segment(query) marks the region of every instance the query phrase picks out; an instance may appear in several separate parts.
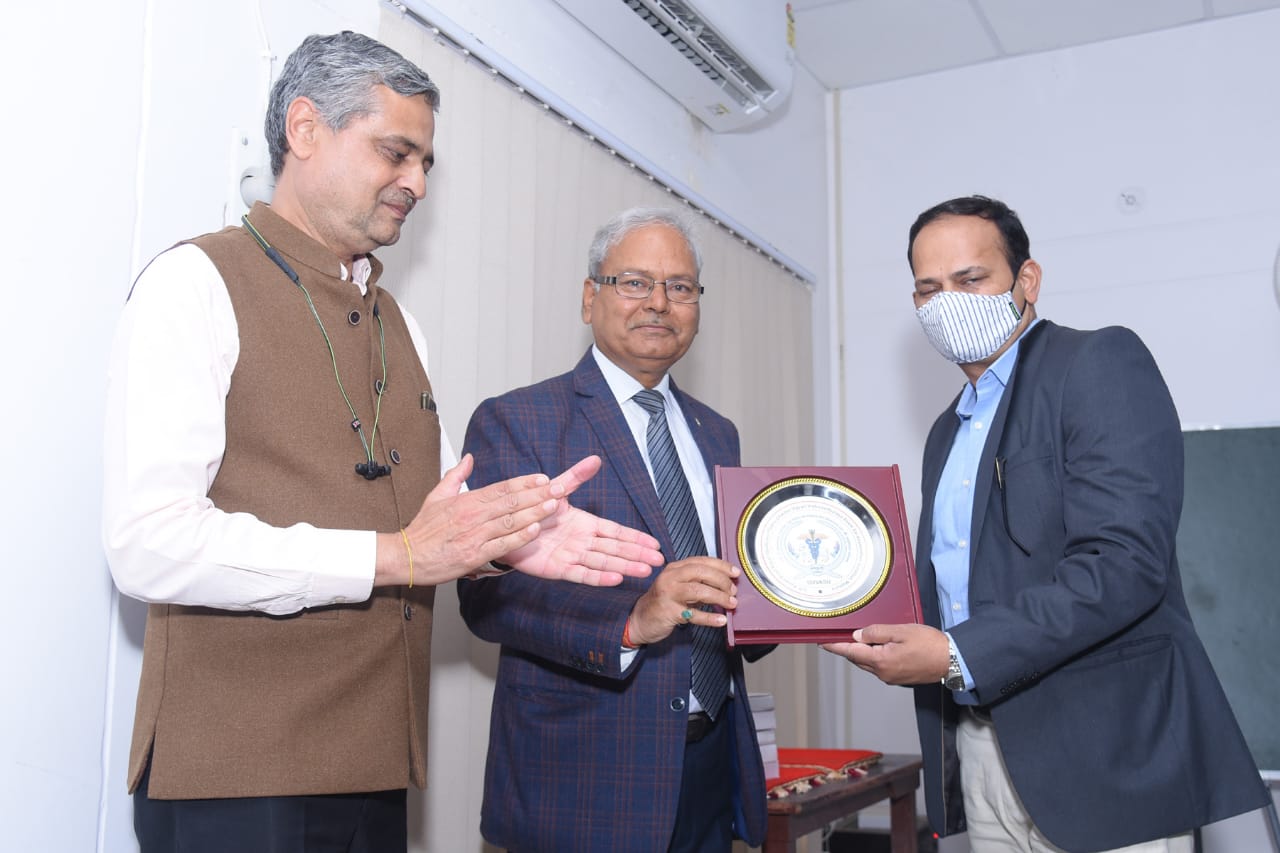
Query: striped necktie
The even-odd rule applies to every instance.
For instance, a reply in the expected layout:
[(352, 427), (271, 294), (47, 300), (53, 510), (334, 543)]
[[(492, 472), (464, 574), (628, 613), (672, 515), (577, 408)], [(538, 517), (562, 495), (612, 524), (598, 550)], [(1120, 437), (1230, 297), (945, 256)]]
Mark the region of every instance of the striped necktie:
[[(650, 414), (646, 435), (649, 458), (656, 487), (673, 545), (672, 561), (708, 553), (692, 495), (668, 427), (663, 396), (657, 390), (643, 389), (632, 398)], [(728, 694), (729, 676), (724, 637), (720, 629), (707, 626), (692, 625), (691, 690), (711, 719), (716, 718)]]

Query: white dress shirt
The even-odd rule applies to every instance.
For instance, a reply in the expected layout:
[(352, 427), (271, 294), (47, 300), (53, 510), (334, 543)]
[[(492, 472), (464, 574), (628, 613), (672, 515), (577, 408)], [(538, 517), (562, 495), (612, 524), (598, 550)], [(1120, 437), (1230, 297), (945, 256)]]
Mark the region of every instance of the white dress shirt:
[[(120, 319), (109, 358), (102, 533), (108, 562), (119, 590), (142, 601), (288, 614), (305, 608), (366, 600), (371, 593), (376, 553), (376, 532), (322, 529), (301, 522), (287, 528), (274, 527), (247, 513), (227, 513), (215, 507), (207, 496), (225, 452), (225, 402), (239, 354), (238, 326), (226, 285), (206, 253), (186, 243), (160, 255), (140, 274)], [(418, 324), (402, 309), (412, 342), (425, 370), (428, 350)], [(364, 295), (371, 270), (367, 258), (354, 262), (351, 279)], [(441, 471), (456, 465), (454, 450), (441, 430)]]

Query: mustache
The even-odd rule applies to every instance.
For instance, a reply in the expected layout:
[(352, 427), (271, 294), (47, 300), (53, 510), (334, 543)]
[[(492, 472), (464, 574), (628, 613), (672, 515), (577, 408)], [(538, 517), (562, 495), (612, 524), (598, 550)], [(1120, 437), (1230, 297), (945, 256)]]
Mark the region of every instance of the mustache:
[(660, 315), (652, 311), (650, 311), (645, 314), (637, 316), (628, 326), (628, 330), (650, 326), (658, 326), (669, 331), (675, 331), (675, 327)]
[(411, 212), (416, 205), (417, 201), (411, 194), (401, 191), (396, 191), (389, 194), (383, 198), (383, 203), (389, 204), (404, 209), (406, 216)]

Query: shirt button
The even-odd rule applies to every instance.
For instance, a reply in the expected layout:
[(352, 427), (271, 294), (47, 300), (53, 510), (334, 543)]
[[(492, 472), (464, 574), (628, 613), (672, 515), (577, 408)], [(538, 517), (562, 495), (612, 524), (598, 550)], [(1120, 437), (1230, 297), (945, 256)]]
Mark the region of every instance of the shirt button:
[(967, 540), (962, 539), (958, 541), (957, 546), (962, 549), (967, 547)]
[(962, 605), (957, 602), (952, 604), (952, 610), (958, 612), (962, 609)]
[(975, 422), (974, 425), (974, 429), (979, 430), (983, 429), (983, 423), (981, 422)]
[(971, 486), (971, 482), (970, 480), (966, 478), (962, 482), (963, 487), (967, 488)]

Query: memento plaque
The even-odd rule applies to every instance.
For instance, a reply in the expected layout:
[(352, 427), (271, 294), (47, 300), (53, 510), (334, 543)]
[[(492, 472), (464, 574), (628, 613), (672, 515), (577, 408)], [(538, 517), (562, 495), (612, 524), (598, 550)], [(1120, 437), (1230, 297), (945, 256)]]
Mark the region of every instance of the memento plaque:
[(744, 574), (738, 583), (738, 608), (728, 614), (728, 644), (753, 643), (822, 642), (849, 640), (852, 631), (867, 624), (921, 622), (914, 566), (897, 465), (888, 467), (796, 468), (788, 467), (716, 468), (716, 485), (721, 556), (739, 566)]

